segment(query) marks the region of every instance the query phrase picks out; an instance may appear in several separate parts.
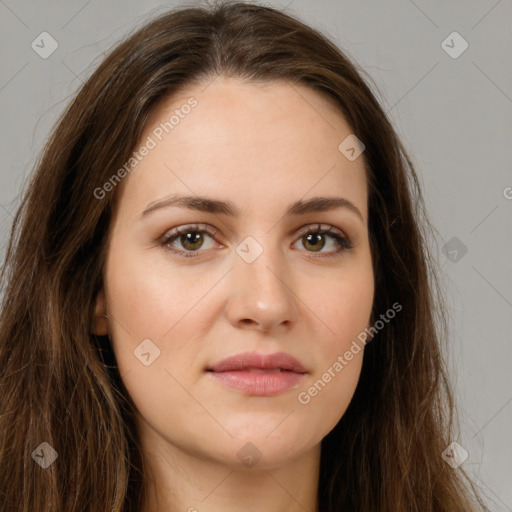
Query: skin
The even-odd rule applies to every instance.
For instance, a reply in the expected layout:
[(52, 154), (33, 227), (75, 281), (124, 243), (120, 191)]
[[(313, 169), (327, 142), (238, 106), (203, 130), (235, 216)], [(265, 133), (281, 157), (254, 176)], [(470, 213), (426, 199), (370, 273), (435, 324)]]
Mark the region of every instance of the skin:
[[(352, 130), (331, 103), (309, 87), (278, 82), (263, 84), (218, 76), (212, 83), (195, 84), (159, 106), (141, 139), (143, 143), (155, 127), (193, 96), (199, 104), (124, 178), (119, 205), (112, 223), (104, 275), (106, 284), (96, 299), (95, 332), (110, 335), (122, 379), (137, 409), (137, 424), (148, 477), (148, 495), (143, 512), (186, 511), (316, 511), (321, 440), (332, 430), (346, 410), (358, 383), (364, 350), (360, 351), (308, 404), (299, 403), (298, 393), (312, 387), (369, 324), (374, 294), (374, 279), (367, 226), (367, 187), (363, 156), (350, 162), (337, 148)], [(300, 360), (308, 370), (298, 387), (271, 397), (249, 396), (215, 382), (204, 368), (245, 350), (268, 354), (283, 350)], [(172, 194), (199, 195), (232, 202), (242, 214), (238, 217), (173, 207), (159, 209), (141, 219), (139, 215), (150, 204)], [(172, 228), (202, 222), (218, 230), (214, 238), (203, 232), (203, 245), (178, 238), (168, 244), (179, 250), (196, 253), (191, 259), (174, 253), (157, 242)], [(345, 197), (358, 208), (361, 218), (346, 207), (286, 217), (285, 213), (291, 202), (323, 196)], [(353, 248), (338, 251), (336, 240), (327, 235), (308, 243), (300, 232), (301, 227), (317, 228), (333, 226), (350, 239)], [(244, 260), (235, 250), (250, 235), (264, 250), (252, 264)], [(144, 339), (150, 339), (161, 352), (147, 367), (133, 353)], [(256, 447), (262, 457), (251, 467), (241, 462), (236, 453), (249, 442)]]

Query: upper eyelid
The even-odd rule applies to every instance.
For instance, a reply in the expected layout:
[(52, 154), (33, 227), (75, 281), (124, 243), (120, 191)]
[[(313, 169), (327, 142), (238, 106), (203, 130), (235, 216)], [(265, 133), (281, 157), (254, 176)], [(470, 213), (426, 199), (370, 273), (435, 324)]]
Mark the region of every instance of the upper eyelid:
[(330, 232), (348, 238), (346, 234), (340, 229), (332, 225), (324, 223), (325, 224), (319, 223), (315, 223), (313, 224), (309, 224), (305, 225), (298, 229), (298, 232), (301, 234), (306, 233), (310, 231), (325, 231), (327, 235)]

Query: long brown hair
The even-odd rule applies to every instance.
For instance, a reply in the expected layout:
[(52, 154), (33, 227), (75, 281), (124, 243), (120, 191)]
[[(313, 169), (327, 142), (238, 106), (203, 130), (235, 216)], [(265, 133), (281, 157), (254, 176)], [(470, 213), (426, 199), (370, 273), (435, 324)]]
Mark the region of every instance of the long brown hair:
[[(428, 238), (433, 228), (428, 220), (417, 175), (409, 157), (360, 70), (326, 37), (280, 10), (246, 3), (225, 2), (206, 7), (184, 7), (160, 14), (115, 47), (82, 87), (61, 117), (44, 150), (15, 217), (1, 275), (3, 295), (0, 322), (0, 511), (44, 511), (138, 511), (143, 493), (144, 470), (133, 418), (133, 405), (120, 378), (108, 338), (91, 335), (94, 300), (103, 283), (103, 273), (109, 230), (122, 186), (99, 198), (95, 194), (129, 158), (157, 105), (184, 87), (222, 74), (247, 80), (276, 81), (305, 84), (334, 103), (365, 147), (364, 156), (369, 192), (369, 229), (375, 277), (374, 319), (398, 302), (404, 309), (366, 346), (360, 380), (351, 403), (338, 424), (322, 441), (318, 499), (320, 511), (449, 512), (488, 510), (462, 467), (453, 470), (440, 454), (453, 441), (455, 406), (440, 345), (447, 331), (435, 259), (429, 249)], [(50, 445), (59, 457), (45, 469), (34, 461), (52, 456)]]

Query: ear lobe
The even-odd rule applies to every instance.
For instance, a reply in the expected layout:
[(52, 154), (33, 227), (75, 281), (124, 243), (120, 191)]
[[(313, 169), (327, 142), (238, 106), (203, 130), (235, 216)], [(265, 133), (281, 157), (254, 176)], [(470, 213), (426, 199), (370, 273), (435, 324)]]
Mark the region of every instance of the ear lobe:
[(106, 309), (104, 293), (103, 288), (97, 295), (96, 297), (94, 314), (93, 327), (94, 334), (98, 336), (103, 336), (108, 334), (108, 329)]

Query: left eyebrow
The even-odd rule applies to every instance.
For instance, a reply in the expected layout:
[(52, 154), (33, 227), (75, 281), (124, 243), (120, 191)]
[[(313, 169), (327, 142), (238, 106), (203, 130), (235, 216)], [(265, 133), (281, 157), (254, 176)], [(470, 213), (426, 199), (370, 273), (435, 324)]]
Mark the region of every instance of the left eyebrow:
[[(234, 217), (240, 217), (240, 211), (233, 203), (226, 201), (218, 200), (202, 196), (187, 196), (176, 195), (151, 203), (146, 208), (138, 217), (143, 218), (152, 212), (163, 208), (178, 207), (215, 214), (221, 214)], [(347, 199), (339, 197), (317, 197), (307, 200), (299, 200), (291, 204), (288, 208), (285, 215), (292, 216), (297, 216), (312, 213), (323, 212), (339, 208), (344, 208), (358, 216), (364, 223), (364, 219), (360, 211), (352, 202)]]

